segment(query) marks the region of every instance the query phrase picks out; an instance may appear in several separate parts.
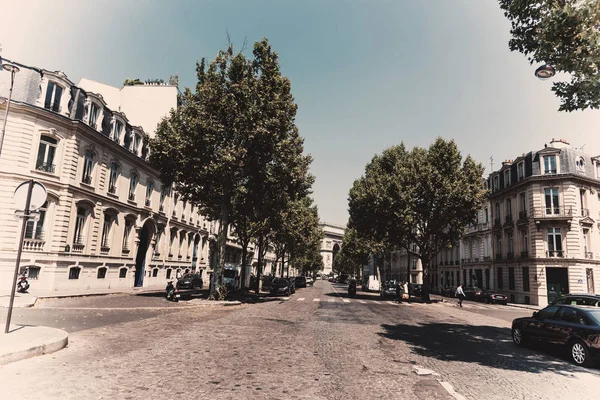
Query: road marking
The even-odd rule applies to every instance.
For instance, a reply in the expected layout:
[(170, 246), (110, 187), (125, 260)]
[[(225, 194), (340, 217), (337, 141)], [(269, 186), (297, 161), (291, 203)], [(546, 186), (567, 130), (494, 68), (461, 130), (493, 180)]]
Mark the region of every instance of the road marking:
[(363, 300), (359, 300), (357, 301), (361, 304), (365, 304), (367, 303)]
[(298, 298), (297, 301), (303, 301), (306, 299), (304, 298)]
[(398, 303), (392, 301), (388, 301), (385, 303), (392, 305), (397, 305)]
[(320, 302), (320, 298), (315, 298), (314, 297), (313, 302)]
[(460, 394), (456, 392), (456, 391), (453, 386), (449, 383), (438, 379), (438, 381), (441, 385), (454, 399), (459, 400), (466, 400), (466, 398)]
[(282, 300), (285, 301), (286, 301), (290, 299), (290, 297), (283, 297)]
[(374, 304), (381, 304), (380, 301), (373, 301)]
[(328, 303), (329, 302), (331, 303), (335, 301), (335, 299), (328, 299)]
[(350, 300), (344, 298), (342, 299), (344, 303), (350, 303)]

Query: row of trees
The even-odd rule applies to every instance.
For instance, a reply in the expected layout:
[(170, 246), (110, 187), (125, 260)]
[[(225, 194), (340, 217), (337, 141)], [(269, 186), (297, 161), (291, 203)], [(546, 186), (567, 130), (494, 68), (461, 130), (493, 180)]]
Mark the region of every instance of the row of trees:
[(428, 268), (436, 255), (442, 250), (456, 244), (469, 222), (475, 221), (477, 213), (483, 203), (486, 193), (482, 183), (483, 167), (468, 156), (464, 160), (455, 142), (438, 138), (428, 149), (417, 147), (408, 152), (403, 143), (389, 148), (377, 155), (366, 165), (364, 174), (355, 181), (349, 193), (349, 209), (350, 217), (338, 261), (352, 272), (368, 262), (369, 255), (373, 255), (380, 271), (385, 262), (390, 262), (391, 251), (403, 249), (409, 252), (416, 244), (417, 254), (412, 254), (422, 260), (424, 274), (424, 294), (428, 297), (429, 289)]
[[(215, 286), (221, 285), (228, 231), (230, 224), (242, 247), (242, 266), (248, 265), (250, 260), (249, 245), (257, 243), (259, 277), (262, 270), (263, 260), (269, 246), (274, 247), (281, 262), (295, 262), (308, 270), (319, 266), (313, 246), (321, 240), (317, 208), (309, 197), (314, 178), (308, 171), (312, 158), (304, 153), (303, 141), (295, 124), (297, 106), (291, 93), (291, 81), (281, 74), (277, 53), (273, 51), (267, 39), (254, 43), (253, 58), (248, 58), (241, 52), (235, 52), (231, 44), (208, 64), (204, 58), (196, 65), (197, 79), (195, 90), (186, 88), (179, 98), (180, 107), (159, 123), (155, 138), (151, 140), (151, 161), (167, 182), (171, 182), (184, 199), (198, 205), (203, 215), (220, 222), (217, 244), (217, 263), (214, 267)], [(242, 283), (246, 281), (245, 268), (242, 268)]]

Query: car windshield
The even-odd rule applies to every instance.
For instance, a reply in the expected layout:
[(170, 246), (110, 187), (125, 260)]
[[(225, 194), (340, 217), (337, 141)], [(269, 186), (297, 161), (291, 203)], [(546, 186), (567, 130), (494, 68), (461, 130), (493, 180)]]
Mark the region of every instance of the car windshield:
[(225, 278), (235, 278), (236, 274), (236, 270), (226, 269), (223, 274)]
[(288, 281), (285, 279), (281, 278), (277, 278), (273, 280), (272, 285), (275, 287), (283, 287), (288, 286)]
[(182, 276), (183, 277), (179, 279), (186, 280), (190, 280), (194, 277), (193, 276), (192, 274), (186, 274)]

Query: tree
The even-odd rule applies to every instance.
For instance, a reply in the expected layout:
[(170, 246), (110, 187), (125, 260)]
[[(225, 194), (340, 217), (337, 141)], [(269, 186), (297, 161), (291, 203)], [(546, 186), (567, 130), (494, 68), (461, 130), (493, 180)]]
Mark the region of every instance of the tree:
[(430, 262), (442, 249), (450, 247), (459, 240), (467, 224), (475, 219), (476, 213), (483, 203), (486, 193), (481, 184), (483, 166), (474, 162), (470, 155), (463, 160), (456, 143), (439, 138), (427, 149), (417, 147), (408, 153), (402, 144), (387, 149), (380, 155), (376, 156), (366, 167), (364, 175), (356, 181), (350, 191), (349, 202), (350, 218), (357, 231), (357, 236), (370, 240), (379, 251), (381, 264), (385, 255), (395, 248), (405, 248), (415, 244), (424, 269), (424, 294), (428, 300), (429, 280), (427, 275)]
[(511, 31), (512, 37), (509, 42), (509, 48), (513, 51), (518, 51), (526, 55), (530, 63), (545, 63), (560, 71), (570, 74), (570, 81), (557, 82), (553, 83), (552, 89), (562, 103), (559, 108), (560, 111), (569, 111), (600, 108), (600, 3), (596, 0), (499, 0), (500, 6), (506, 16), (511, 22)]
[(130, 86), (139, 85), (143, 85), (144, 83), (138, 78), (132, 79), (128, 78), (123, 82), (123, 86)]
[(179, 84), (179, 79), (178, 75), (172, 75), (169, 77), (168, 84), (170, 85), (177, 86), (178, 88)]
[(366, 239), (360, 239), (357, 232), (350, 221), (345, 230), (341, 249), (334, 261), (334, 269), (340, 273), (359, 276), (364, 265), (368, 264), (369, 260), (369, 256), (372, 252)]
[(235, 53), (232, 45), (217, 54), (216, 59), (207, 66), (204, 58), (196, 67), (198, 81), (195, 90), (186, 89), (180, 97), (180, 106), (159, 124), (152, 146), (151, 161), (167, 182), (172, 182), (184, 199), (198, 204), (202, 214), (213, 220), (219, 220), (218, 261), (214, 274), (220, 284), (229, 224), (234, 224), (239, 238), (245, 243), (244, 253), (251, 238), (257, 238), (261, 250), (265, 233), (270, 229), (270, 213), (278, 213), (291, 201), (306, 194), (312, 183), (308, 170), (312, 158), (303, 154), (303, 141), (294, 122), (297, 107), (291, 94), (291, 82), (280, 73), (277, 54), (272, 51), (267, 39), (254, 44), (254, 59), (250, 60), (240, 53)]

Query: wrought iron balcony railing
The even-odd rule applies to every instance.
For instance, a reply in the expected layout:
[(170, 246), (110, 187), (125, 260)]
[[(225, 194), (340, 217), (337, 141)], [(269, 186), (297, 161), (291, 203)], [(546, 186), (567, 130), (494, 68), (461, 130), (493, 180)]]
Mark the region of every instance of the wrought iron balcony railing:
[(561, 250), (556, 250), (552, 251), (547, 251), (546, 254), (548, 258), (564, 258), (565, 254), (565, 252)]
[(39, 162), (39, 160), (36, 164), (36, 170), (49, 173), (55, 173), (55, 165), (50, 163), (43, 162)]

